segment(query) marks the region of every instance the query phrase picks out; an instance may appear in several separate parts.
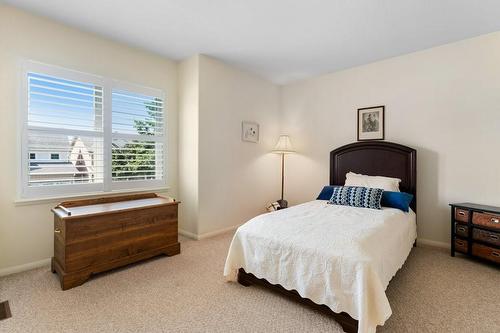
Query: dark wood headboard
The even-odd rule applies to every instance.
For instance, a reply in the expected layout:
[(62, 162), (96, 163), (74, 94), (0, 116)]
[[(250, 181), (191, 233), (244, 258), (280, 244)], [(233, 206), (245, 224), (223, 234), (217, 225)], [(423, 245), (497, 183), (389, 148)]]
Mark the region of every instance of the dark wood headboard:
[(382, 141), (369, 141), (367, 142), (358, 142), (346, 145), (333, 150), (330, 154), (330, 185), (344, 185), (346, 176), (349, 171), (367, 175), (392, 177), (401, 179), (400, 188), (401, 191), (413, 194), (414, 198), (410, 206), (416, 212), (416, 184), (417, 179), (416, 170), (416, 150), (409, 147), (394, 143)]

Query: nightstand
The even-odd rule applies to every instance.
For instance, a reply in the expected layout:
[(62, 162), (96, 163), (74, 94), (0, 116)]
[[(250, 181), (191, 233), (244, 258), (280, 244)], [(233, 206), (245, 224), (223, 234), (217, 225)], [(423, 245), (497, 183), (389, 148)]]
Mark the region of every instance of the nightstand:
[(487, 260), (495, 263), (500, 264), (500, 207), (489, 206), (470, 203), (459, 203), (455, 204), (450, 204), (451, 208), (451, 256), (455, 256), (455, 252), (459, 252), (471, 256)]

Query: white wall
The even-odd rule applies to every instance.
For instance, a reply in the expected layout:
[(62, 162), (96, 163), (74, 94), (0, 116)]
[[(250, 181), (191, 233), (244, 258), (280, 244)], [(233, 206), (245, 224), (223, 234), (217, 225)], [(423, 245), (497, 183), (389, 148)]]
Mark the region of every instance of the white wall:
[(386, 140), (417, 148), (418, 174), (418, 232), (420, 238), (440, 242), (449, 242), (449, 203), (467, 201), (495, 205), (500, 205), (500, 85), (500, 32), (458, 42), (287, 85), (282, 88), (282, 107), (284, 131), (290, 134), (300, 153), (289, 158), (288, 169), (289, 198), (292, 204), (311, 200), (328, 181), (329, 153), (333, 148), (356, 141), (356, 126), (357, 108), (378, 105), (386, 105)]
[[(278, 199), (280, 195), (280, 161), (278, 155), (270, 153), (278, 139), (280, 122), (279, 113), (279, 87), (261, 78), (247, 72), (236, 69), (217, 60), (206, 56), (199, 56), (200, 65), (199, 163), (199, 234), (204, 234), (244, 223), (252, 217), (264, 212), (267, 204)], [(260, 136), (259, 143), (241, 142), (241, 124), (244, 120), (257, 122), (260, 126)]]
[(46, 259), (53, 255), (53, 218), (50, 210), (58, 200), (34, 204), (24, 205), (16, 204), (17, 169), (21, 167), (17, 162), (18, 158), (17, 141), (18, 137), (17, 124), (21, 64), (24, 58), (90, 73), (112, 77), (121, 80), (161, 89), (166, 92), (168, 119), (168, 177), (172, 195), (177, 196), (177, 73), (176, 63), (167, 59), (102, 38), (92, 34), (82, 32), (54, 22), (4, 5), (0, 5), (0, 110), (2, 117), (0, 124), (2, 161), (0, 167), (0, 274), (13, 271), (19, 266)]
[[(208, 56), (198, 55), (181, 63), (179, 70), (180, 94), (179, 153), (180, 172), (179, 176), (180, 186), (181, 213), (180, 228), (182, 233), (197, 238), (201, 238), (216, 232), (232, 228), (265, 211), (266, 204), (278, 199), (279, 191), (279, 160), (277, 155), (270, 153), (279, 135), (279, 87), (252, 74), (236, 69)], [(246, 120), (260, 123), (260, 138), (258, 143), (241, 142), (241, 123)]]
[(179, 64), (178, 74), (179, 90), (179, 198), (182, 202), (179, 206), (179, 229), (186, 234), (193, 235), (198, 235), (199, 191), (199, 116), (199, 56), (197, 55), (185, 60)]

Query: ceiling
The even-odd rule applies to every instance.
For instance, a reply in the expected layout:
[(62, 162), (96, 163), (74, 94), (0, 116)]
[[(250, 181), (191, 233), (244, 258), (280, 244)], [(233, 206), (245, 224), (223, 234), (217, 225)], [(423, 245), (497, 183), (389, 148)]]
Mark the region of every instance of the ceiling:
[(45, 16), (69, 25), (178, 60), (200, 53), (212, 56), (281, 84), (312, 76), (339, 70), (491, 32), (500, 30), (500, 1), (496, 0), (153, 0), (43, 0), (3, 0), (12, 5)]

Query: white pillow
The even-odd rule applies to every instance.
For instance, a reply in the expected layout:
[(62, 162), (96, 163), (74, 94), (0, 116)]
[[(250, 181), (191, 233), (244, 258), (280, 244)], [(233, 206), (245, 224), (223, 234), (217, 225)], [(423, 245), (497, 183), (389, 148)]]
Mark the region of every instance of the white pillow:
[(401, 179), (388, 177), (378, 176), (371, 176), (353, 173), (354, 172), (348, 172), (346, 176), (345, 186), (359, 186), (373, 188), (378, 188), (382, 189), (386, 191), (390, 191), (399, 192), (399, 184), (401, 181)]

